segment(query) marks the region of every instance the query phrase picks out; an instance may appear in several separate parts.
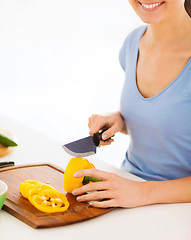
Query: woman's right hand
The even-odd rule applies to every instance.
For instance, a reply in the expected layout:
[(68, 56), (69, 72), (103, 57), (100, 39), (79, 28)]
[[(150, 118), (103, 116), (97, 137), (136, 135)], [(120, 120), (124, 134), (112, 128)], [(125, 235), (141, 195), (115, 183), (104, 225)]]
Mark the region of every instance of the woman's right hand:
[(106, 115), (92, 115), (89, 119), (88, 125), (90, 130), (89, 132), (91, 136), (95, 133), (97, 133), (100, 131), (104, 131), (102, 135), (102, 139), (108, 141), (100, 141), (100, 145), (102, 146), (109, 145), (114, 141), (111, 137), (116, 133), (119, 132), (127, 133), (125, 122), (120, 112), (116, 112)]

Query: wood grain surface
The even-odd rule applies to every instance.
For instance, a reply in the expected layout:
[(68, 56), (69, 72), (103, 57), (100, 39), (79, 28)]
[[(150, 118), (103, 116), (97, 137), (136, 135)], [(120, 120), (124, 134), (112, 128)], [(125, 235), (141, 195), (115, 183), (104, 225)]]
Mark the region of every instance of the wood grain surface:
[[(64, 171), (56, 166), (44, 163), (44, 164), (27, 165), (8, 167), (0, 169), (0, 179), (8, 185), (8, 189), (7, 196), (3, 209), (9, 213), (22, 221), (30, 226), (34, 228), (42, 228), (62, 226), (86, 220), (90, 219), (108, 212), (112, 210), (113, 208), (104, 209), (91, 207), (88, 203), (80, 203), (76, 201), (75, 197), (71, 194), (64, 192), (63, 185)], [(37, 180), (51, 185), (59, 191), (65, 194), (69, 201), (70, 205), (69, 209), (65, 212), (61, 213), (46, 213), (42, 212), (37, 209), (26, 199), (20, 194), (19, 189), (19, 184), (29, 179), (32, 180)]]

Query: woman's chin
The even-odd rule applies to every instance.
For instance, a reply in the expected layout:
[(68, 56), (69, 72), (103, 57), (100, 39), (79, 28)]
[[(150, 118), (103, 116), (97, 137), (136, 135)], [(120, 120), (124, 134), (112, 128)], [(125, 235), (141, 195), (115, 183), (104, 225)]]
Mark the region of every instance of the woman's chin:
[(142, 21), (146, 24), (150, 25), (153, 24), (151, 25), (158, 24), (160, 23), (160, 21), (158, 21), (151, 19), (145, 18), (141, 18)]

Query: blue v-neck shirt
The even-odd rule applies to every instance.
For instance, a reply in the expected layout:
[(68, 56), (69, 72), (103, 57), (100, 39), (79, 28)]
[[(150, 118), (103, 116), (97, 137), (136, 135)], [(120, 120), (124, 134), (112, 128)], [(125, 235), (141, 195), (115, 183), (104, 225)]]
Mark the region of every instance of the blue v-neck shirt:
[(138, 54), (139, 42), (146, 29), (146, 26), (141, 26), (128, 35), (124, 42), (119, 55), (120, 63), (125, 72), (125, 80), (121, 97), (121, 113), (125, 120), (130, 138), (130, 144), (121, 168), (147, 180), (168, 180), (191, 176), (191, 57), (182, 71), (165, 89), (153, 97), (149, 98), (144, 98), (140, 93), (137, 87), (136, 78), (136, 71)]

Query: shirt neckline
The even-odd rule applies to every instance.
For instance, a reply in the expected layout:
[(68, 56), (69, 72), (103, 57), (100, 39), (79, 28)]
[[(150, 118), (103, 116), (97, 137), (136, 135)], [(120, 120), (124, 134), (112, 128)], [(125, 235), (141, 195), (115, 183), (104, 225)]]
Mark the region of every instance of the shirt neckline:
[(146, 31), (147, 30), (147, 26), (145, 26), (143, 33), (142, 31), (138, 39), (137, 44), (137, 52), (135, 57), (136, 61), (135, 62), (135, 66), (134, 70), (135, 82), (134, 80), (136, 90), (140, 98), (145, 101), (150, 101), (155, 99), (156, 98), (157, 98), (168, 90), (171, 86), (175, 84), (176, 81), (177, 83), (177, 80), (181, 78), (181, 77), (188, 67), (190, 65), (191, 61), (191, 56), (190, 58), (182, 70), (174, 80), (165, 88), (157, 94), (151, 97), (147, 98), (142, 95), (139, 90), (137, 84), (137, 66), (139, 51), (139, 44), (142, 37)]

